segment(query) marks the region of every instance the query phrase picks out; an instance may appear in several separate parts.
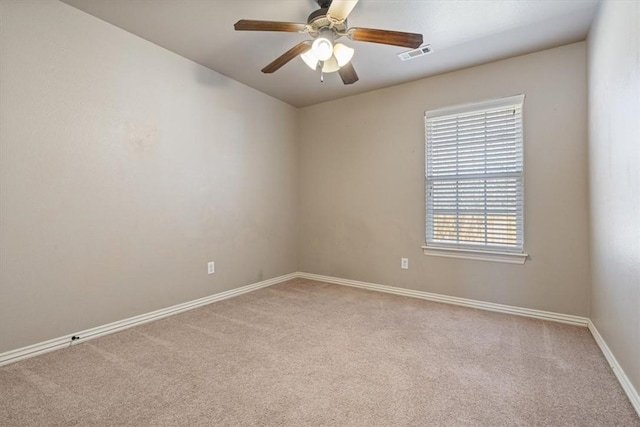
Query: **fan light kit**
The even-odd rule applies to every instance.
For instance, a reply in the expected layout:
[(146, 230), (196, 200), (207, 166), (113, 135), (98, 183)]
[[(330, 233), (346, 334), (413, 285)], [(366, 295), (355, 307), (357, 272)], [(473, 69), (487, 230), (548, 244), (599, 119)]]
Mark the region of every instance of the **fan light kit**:
[(345, 85), (355, 83), (359, 79), (351, 62), (355, 52), (354, 49), (344, 44), (334, 42), (339, 38), (346, 37), (351, 40), (391, 45), (415, 49), (422, 45), (423, 38), (422, 34), (364, 28), (349, 28), (347, 24), (347, 18), (359, 0), (317, 0), (320, 8), (309, 15), (306, 24), (274, 21), (240, 20), (233, 27), (238, 31), (273, 31), (307, 33), (314, 39), (302, 41), (262, 69), (262, 73), (273, 73), (298, 56), (313, 70), (320, 70), (320, 78), (323, 82), (323, 74), (337, 72)]

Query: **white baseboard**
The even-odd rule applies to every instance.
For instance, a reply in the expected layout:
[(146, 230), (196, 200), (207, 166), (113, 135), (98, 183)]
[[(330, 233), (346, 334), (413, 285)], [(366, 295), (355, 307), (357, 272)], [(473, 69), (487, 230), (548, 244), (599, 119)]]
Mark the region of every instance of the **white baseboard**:
[[(301, 272), (296, 272), (255, 283), (170, 307), (57, 338), (0, 354), (0, 366), (80, 343), (105, 335), (117, 332), (155, 320), (273, 285), (296, 278), (301, 278), (381, 292), (473, 308), (534, 318), (587, 327), (590, 331), (636, 411), (640, 416), (640, 396), (632, 384), (590, 319), (583, 317), (506, 305), (450, 296), (358, 281)], [(80, 338), (72, 342), (73, 335)]]
[(640, 396), (632, 384), (592, 322), (589, 318), (499, 304), (426, 292), (345, 279), (302, 272), (297, 276), (306, 279), (388, 293), (473, 308), (510, 314), (569, 324), (588, 327), (598, 345), (634, 408), (640, 417)]
[(407, 289), (352, 280), (307, 273), (299, 273), (299, 277), (323, 282), (360, 288), (421, 299), (497, 312), (517, 315), (551, 321), (587, 327), (589, 319), (585, 317), (564, 314), (532, 309), (518, 307), (469, 299)]
[(628, 397), (632, 405), (640, 417), (640, 395), (631, 382), (604, 340), (593, 323), (589, 318), (588, 327), (589, 329), (609, 364), (612, 370)]
[[(206, 305), (218, 301), (233, 297), (299, 277), (296, 272), (266, 280), (191, 301), (111, 323), (38, 343), (25, 347), (5, 352), (0, 354), (0, 366), (66, 347), (84, 342), (105, 335), (117, 332), (158, 319)], [(71, 340), (75, 336), (80, 337), (73, 341)]]

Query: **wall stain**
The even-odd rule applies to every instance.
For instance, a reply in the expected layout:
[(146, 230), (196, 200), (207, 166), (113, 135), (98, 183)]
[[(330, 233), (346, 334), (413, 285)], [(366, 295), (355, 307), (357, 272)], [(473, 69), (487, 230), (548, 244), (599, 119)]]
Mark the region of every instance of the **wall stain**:
[(128, 122), (125, 124), (124, 135), (124, 146), (126, 150), (140, 158), (146, 158), (152, 156), (158, 141), (159, 140), (160, 130), (157, 123), (151, 122)]

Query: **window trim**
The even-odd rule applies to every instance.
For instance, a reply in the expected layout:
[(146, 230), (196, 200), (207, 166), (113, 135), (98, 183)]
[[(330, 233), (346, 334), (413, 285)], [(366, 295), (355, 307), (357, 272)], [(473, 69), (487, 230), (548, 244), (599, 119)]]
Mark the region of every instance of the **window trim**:
[[(427, 141), (426, 126), (429, 119), (445, 116), (484, 111), (511, 105), (521, 104), (523, 157), (524, 155), (524, 94), (512, 96), (462, 104), (426, 111), (424, 116), (425, 124), (425, 229), (425, 244), (422, 248), (425, 255), (441, 257), (469, 259), (520, 264), (524, 264), (529, 256), (524, 250), (524, 228), (522, 232), (522, 248), (512, 249), (501, 247), (494, 249), (483, 247), (476, 247), (472, 244), (468, 245), (458, 243), (440, 245), (436, 243), (430, 243), (426, 242), (427, 234), (427, 182)], [(523, 161), (521, 176), (523, 194), (524, 192), (524, 158)], [(521, 211), (523, 228), (525, 219), (524, 204)]]
[(464, 248), (446, 247), (430, 245), (431, 246), (421, 246), (425, 255), (450, 258), (470, 259), (474, 260), (500, 262), (518, 264), (524, 264), (529, 256), (527, 253), (521, 252), (503, 252), (484, 250), (473, 250)]

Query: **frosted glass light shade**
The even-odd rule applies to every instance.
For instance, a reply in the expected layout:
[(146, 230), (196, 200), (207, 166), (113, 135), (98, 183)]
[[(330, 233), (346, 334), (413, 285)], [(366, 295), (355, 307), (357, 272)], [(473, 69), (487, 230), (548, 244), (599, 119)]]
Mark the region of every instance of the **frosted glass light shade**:
[(319, 36), (319, 37), (315, 39), (312, 45), (312, 51), (316, 58), (320, 61), (325, 61), (332, 57), (333, 53), (333, 44), (329, 38)]
[(323, 62), (322, 72), (325, 73), (330, 73), (338, 71), (340, 68), (336, 59), (335, 56), (331, 56), (329, 59)]
[(312, 50), (308, 50), (308, 51), (300, 55), (302, 59), (312, 70), (316, 70), (316, 69), (318, 65), (319, 61), (315, 55), (314, 55)]
[(333, 52), (339, 66), (341, 67), (347, 64), (352, 58), (354, 54), (354, 49), (340, 43), (336, 43), (334, 47)]

